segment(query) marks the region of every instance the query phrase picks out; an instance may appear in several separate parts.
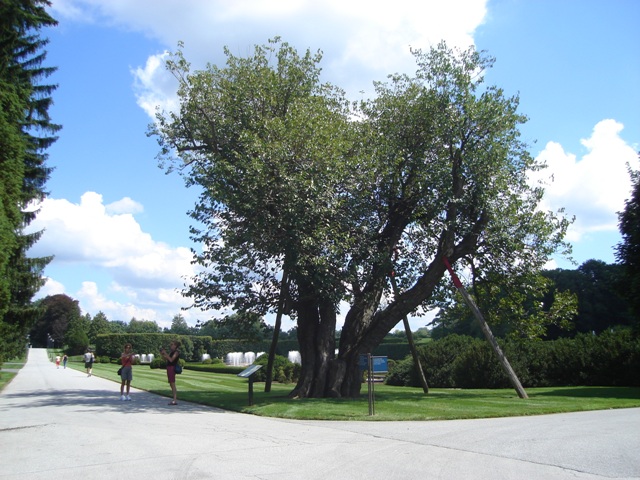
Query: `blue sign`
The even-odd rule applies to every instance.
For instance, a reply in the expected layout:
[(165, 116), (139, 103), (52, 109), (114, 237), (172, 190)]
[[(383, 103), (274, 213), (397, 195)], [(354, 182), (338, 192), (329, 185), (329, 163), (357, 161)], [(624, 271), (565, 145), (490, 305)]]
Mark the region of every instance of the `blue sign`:
[(373, 372), (387, 372), (388, 370), (388, 366), (387, 357), (385, 356), (375, 356), (373, 357), (372, 358), (373, 368)]
[[(372, 372), (388, 372), (388, 356), (372, 356)], [(368, 370), (368, 359), (367, 355), (360, 355), (359, 361), (359, 365), (360, 369), (364, 370)]]

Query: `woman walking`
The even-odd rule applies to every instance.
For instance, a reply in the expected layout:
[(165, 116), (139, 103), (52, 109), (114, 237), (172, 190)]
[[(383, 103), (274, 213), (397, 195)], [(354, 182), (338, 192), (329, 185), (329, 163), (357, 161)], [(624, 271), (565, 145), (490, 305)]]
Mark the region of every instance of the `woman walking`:
[[(130, 384), (132, 380), (132, 367), (135, 357), (132, 351), (132, 345), (128, 342), (124, 347), (124, 351), (121, 355), (121, 369), (120, 373), (121, 379), (121, 386), (120, 391), (121, 395), (120, 400), (125, 401), (131, 401), (130, 392)], [(126, 396), (125, 393), (125, 385), (126, 387)]]
[(170, 343), (170, 351), (171, 352), (167, 353), (164, 348), (161, 348), (160, 353), (167, 361), (167, 373), (168, 381), (172, 390), (173, 398), (169, 405), (177, 405), (177, 391), (175, 383), (175, 367), (178, 363), (180, 354), (179, 352), (180, 342), (175, 340)]

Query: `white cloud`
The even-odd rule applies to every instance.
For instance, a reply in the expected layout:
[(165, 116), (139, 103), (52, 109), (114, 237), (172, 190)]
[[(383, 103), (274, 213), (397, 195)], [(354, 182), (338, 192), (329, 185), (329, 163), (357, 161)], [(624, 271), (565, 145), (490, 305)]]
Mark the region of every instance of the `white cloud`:
[[(141, 256), (161, 246), (154, 243), (149, 235), (143, 232), (131, 213), (109, 213), (103, 202), (102, 195), (94, 192), (87, 192), (81, 196), (80, 204), (75, 204), (65, 199), (47, 198), (41, 205), (41, 209), (33, 225), (35, 230), (45, 229), (44, 235), (34, 248), (37, 254), (55, 254), (58, 259), (64, 261), (86, 261), (102, 265), (111, 265), (121, 263), (123, 259)], [(123, 205), (124, 199), (115, 203)]]
[(134, 74), (136, 95), (138, 105), (143, 109), (148, 116), (154, 119), (157, 110), (178, 112), (178, 101), (176, 93), (178, 86), (177, 80), (165, 69), (164, 64), (169, 54), (167, 51), (161, 54), (153, 55), (148, 58), (145, 66), (132, 69), (133, 76)]
[(61, 294), (65, 294), (65, 288), (63, 284), (51, 278), (45, 277), (45, 285), (39, 290), (36, 298), (42, 298), (47, 296), (51, 296)]
[[(192, 256), (190, 250), (184, 247), (173, 248), (162, 242), (155, 241), (148, 233), (144, 233), (131, 212), (139, 212), (144, 209), (139, 203), (127, 197), (104, 207), (102, 195), (92, 192), (86, 192), (78, 205), (62, 199), (46, 199), (41, 205), (40, 212), (29, 230), (44, 230), (42, 237), (30, 251), (33, 256), (55, 255), (55, 262), (58, 269), (72, 269), (79, 264), (83, 266), (84, 281), (78, 291), (66, 294), (79, 299), (82, 311), (94, 315), (101, 310), (111, 319), (129, 320), (133, 317), (156, 321), (168, 327), (172, 317), (189, 303), (179, 293), (183, 286), (185, 279), (193, 276)], [(45, 286), (38, 294), (38, 298), (68, 291), (58, 279), (49, 278)], [(98, 292), (98, 283), (86, 275), (111, 277), (111, 284), (108, 292)], [(185, 318), (194, 317), (202, 312), (184, 312)]]
[(95, 282), (85, 281), (79, 291), (73, 296), (79, 300), (83, 311), (91, 312), (95, 315), (99, 311), (105, 313), (110, 320), (123, 320), (128, 322), (132, 318), (155, 321), (159, 320), (156, 311), (150, 308), (141, 308), (132, 303), (121, 303), (108, 298), (98, 291), (98, 286)]
[(624, 125), (608, 118), (596, 124), (590, 137), (580, 141), (587, 151), (579, 159), (575, 154), (566, 152), (562, 146), (555, 142), (549, 142), (537, 158), (547, 163), (548, 168), (537, 174), (536, 178), (547, 181), (542, 208), (554, 210), (564, 207), (568, 215), (576, 215), (576, 220), (568, 233), (568, 241), (579, 241), (586, 233), (604, 231), (616, 231), (618, 227), (617, 213), (624, 208), (624, 201), (631, 195), (631, 185), (627, 165), (638, 168), (638, 159), (636, 151), (619, 136)]
[[(446, 40), (449, 45), (465, 48), (474, 43), (473, 36), (475, 29), (484, 21), (487, 11), (487, 0), (400, 0), (392, 3), (380, 0), (247, 0), (239, 1), (217, 0), (162, 0), (53, 0), (55, 14), (77, 21), (81, 19), (116, 25), (128, 30), (139, 31), (160, 41), (164, 48), (175, 51), (178, 41), (184, 41), (186, 57), (198, 68), (203, 68), (206, 62), (217, 64), (224, 62), (222, 47), (227, 45), (233, 54), (243, 56), (251, 54), (254, 45), (266, 43), (267, 39), (279, 36), (299, 49), (323, 50), (324, 54), (323, 67), (325, 78), (343, 88), (354, 98), (360, 91), (371, 92), (373, 80), (382, 80), (390, 73), (416, 71), (409, 47), (425, 49), (441, 40)], [(144, 66), (132, 69), (139, 104), (153, 119), (157, 105), (170, 110), (175, 108), (175, 81), (166, 73), (162, 64), (167, 52), (150, 55)]]
[(108, 214), (121, 214), (132, 213), (130, 214), (140, 213), (144, 211), (144, 209), (142, 205), (128, 197), (124, 197), (124, 198), (115, 202), (106, 205), (105, 210)]

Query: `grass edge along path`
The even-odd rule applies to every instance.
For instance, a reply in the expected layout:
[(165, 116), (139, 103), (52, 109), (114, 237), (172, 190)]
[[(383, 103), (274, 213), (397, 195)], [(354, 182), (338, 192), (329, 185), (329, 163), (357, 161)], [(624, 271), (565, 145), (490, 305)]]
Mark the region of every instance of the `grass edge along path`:
[(9, 372), (0, 370), (0, 392), (4, 389), (7, 384), (15, 377), (17, 373), (15, 372)]
[[(399, 387), (375, 384), (375, 415), (369, 416), (367, 385), (363, 385), (362, 396), (357, 399), (289, 399), (288, 394), (294, 385), (273, 384), (271, 393), (264, 393), (264, 383), (254, 383), (253, 406), (248, 406), (248, 380), (232, 374), (223, 374), (199, 372), (186, 370), (177, 377), (178, 399), (237, 412), (280, 418), (306, 420), (361, 420), (384, 421), (414, 421), (467, 419), (535, 415), (621, 408), (640, 408), (640, 387), (555, 387), (526, 389), (530, 399), (520, 399), (514, 389), (431, 389), (429, 395), (424, 395), (421, 388)], [(146, 365), (138, 365), (134, 367), (132, 387), (168, 397), (170, 393), (165, 370), (151, 369)], [(118, 364), (94, 364), (93, 375), (117, 382), (113, 392), (119, 391)], [(83, 371), (83, 364), (71, 361), (68, 366)]]
[(25, 365), (27, 359), (26, 354), (24, 356), (6, 361), (0, 364), (0, 392), (5, 388), (8, 383), (14, 378), (19, 370)]

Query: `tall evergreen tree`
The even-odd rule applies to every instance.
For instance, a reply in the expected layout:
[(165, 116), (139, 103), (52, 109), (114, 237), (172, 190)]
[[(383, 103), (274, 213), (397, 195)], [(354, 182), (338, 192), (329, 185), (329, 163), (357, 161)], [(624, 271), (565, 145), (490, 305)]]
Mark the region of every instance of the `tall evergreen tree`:
[(33, 220), (37, 212), (26, 208), (32, 203), (42, 200), (46, 195), (44, 188), (52, 169), (46, 166), (46, 150), (56, 139), (55, 134), (61, 127), (51, 122), (48, 111), (52, 103), (51, 95), (57, 86), (40, 83), (54, 72), (55, 68), (42, 66), (47, 54), (44, 49), (48, 42), (38, 34), (40, 29), (58, 24), (47, 12), (48, 0), (1, 0), (0, 5), (0, 101), (2, 108), (0, 119), (1, 152), (0, 157), (0, 196), (2, 205), (0, 215), (0, 240), (2, 244), (0, 259), (0, 347), (1, 355), (12, 356), (18, 354), (24, 343), (26, 334), (35, 320), (37, 312), (31, 301), (34, 295), (43, 284), (42, 272), (52, 257), (30, 258), (27, 253), (40, 237), (41, 231), (27, 234), (23, 231)]

